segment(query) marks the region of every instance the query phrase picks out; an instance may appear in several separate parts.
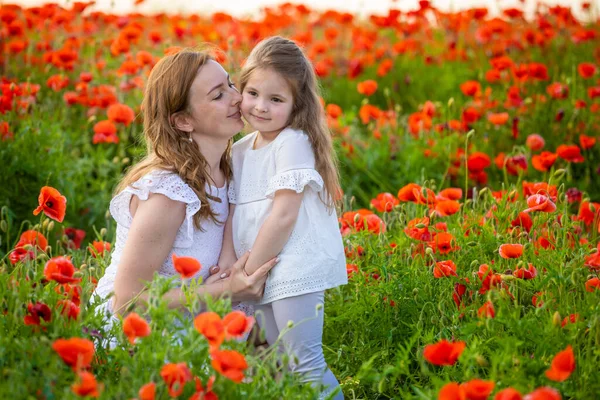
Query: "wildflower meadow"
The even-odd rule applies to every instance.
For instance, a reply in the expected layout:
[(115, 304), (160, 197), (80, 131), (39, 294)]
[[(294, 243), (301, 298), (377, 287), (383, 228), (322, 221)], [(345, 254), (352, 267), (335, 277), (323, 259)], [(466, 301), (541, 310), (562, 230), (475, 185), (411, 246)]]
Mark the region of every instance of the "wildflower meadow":
[[(600, 8), (591, 2), (565, 1), (563, 6), (536, 4), (530, 16), (522, 10), (534, 0), (521, 0), (517, 9), (500, 6), (497, 14), (484, 7), (446, 13), (424, 0), (414, 9), (364, 16), (285, 3), (244, 19), (223, 13), (200, 15), (131, 13), (122, 16), (94, 10), (92, 2), (28, 7), (3, 3), (0, 8), (0, 397), (20, 399), (71, 399), (89, 397), (112, 399), (313, 399), (317, 393), (288, 372), (274, 350), (238, 339), (247, 333), (260, 342), (253, 318), (231, 310), (230, 299), (197, 298), (191, 294), (198, 281), (186, 279), (191, 270), (211, 267), (175, 260), (181, 277), (154, 280), (148, 288), (152, 299), (144, 310), (132, 307), (110, 325), (92, 290), (110, 261), (116, 226), (107, 209), (118, 180), (144, 153), (140, 107), (146, 78), (159, 58), (183, 48), (208, 44), (234, 81), (245, 58), (260, 39), (273, 35), (287, 36), (300, 44), (313, 63), (323, 90), (323, 106), (338, 154), (344, 198), (337, 211), (346, 251), (349, 284), (326, 292), (324, 343), (326, 361), (340, 382), (346, 399), (540, 400), (600, 398), (600, 72)], [(188, 315), (168, 308), (161, 295), (185, 279)]]

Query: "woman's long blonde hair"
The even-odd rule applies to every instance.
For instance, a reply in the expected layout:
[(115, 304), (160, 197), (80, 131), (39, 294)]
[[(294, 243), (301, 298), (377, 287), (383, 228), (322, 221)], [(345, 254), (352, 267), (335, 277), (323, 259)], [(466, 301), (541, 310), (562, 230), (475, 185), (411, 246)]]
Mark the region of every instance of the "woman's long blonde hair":
[[(208, 163), (195, 142), (189, 140), (189, 134), (178, 129), (172, 124), (171, 118), (173, 114), (180, 112), (189, 112), (190, 88), (200, 68), (213, 58), (207, 50), (184, 49), (174, 54), (166, 56), (157, 62), (150, 74), (145, 89), (142, 109), (144, 136), (147, 146), (147, 155), (129, 170), (116, 188), (117, 194), (150, 172), (157, 170), (164, 170), (176, 173), (191, 187), (200, 200), (201, 208), (193, 217), (195, 228), (201, 229), (200, 224), (203, 219), (209, 218), (218, 224), (217, 216), (210, 206), (209, 200), (221, 201), (217, 198), (206, 193), (206, 183), (214, 183), (210, 177)], [(231, 179), (232, 171), (229, 156), (232, 142), (231, 140), (220, 162), (220, 167), (227, 179)]]
[(281, 75), (291, 87), (294, 103), (289, 123), (290, 128), (303, 130), (307, 134), (310, 141), (315, 155), (316, 169), (323, 178), (327, 195), (326, 203), (332, 207), (340, 196), (340, 187), (336, 155), (333, 149), (332, 138), (326, 122), (324, 110), (320, 102), (320, 90), (313, 66), (301, 49), (294, 41), (278, 36), (265, 39), (257, 44), (251, 52), (241, 72), (240, 79), (240, 90), (243, 91), (252, 73), (257, 69), (270, 69)]

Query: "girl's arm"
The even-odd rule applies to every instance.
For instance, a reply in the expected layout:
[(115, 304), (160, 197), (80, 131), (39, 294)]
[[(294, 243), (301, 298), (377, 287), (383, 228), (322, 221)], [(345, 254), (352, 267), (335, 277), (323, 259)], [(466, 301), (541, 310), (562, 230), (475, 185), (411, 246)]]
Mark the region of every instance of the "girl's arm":
[(298, 193), (293, 190), (278, 190), (275, 194), (273, 202), (273, 207), (271, 212), (261, 227), (254, 244), (249, 258), (244, 269), (247, 274), (251, 275), (263, 264), (279, 254), (288, 240), (296, 222), (304, 193)]
[(228, 217), (225, 224), (222, 250), (219, 258), (218, 265), (221, 269), (220, 268), (220, 272), (225, 272), (230, 269), (232, 265), (236, 262), (237, 258), (235, 252), (233, 243), (232, 226), (232, 220), (235, 209), (235, 204), (230, 204), (230, 208)]

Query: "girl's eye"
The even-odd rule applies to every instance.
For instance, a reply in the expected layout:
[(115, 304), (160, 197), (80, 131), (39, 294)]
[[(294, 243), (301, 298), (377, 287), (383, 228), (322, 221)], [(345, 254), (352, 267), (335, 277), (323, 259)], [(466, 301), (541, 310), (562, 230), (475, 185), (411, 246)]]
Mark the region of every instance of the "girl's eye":
[(282, 101), (278, 98), (272, 98), (272, 101), (275, 102), (280, 102)]
[(254, 91), (248, 91), (248, 94), (252, 96), (256, 96), (258, 94)]
[(214, 98), (214, 100), (218, 100), (222, 98), (223, 97), (223, 93), (222, 92), (218, 92), (220, 93)]

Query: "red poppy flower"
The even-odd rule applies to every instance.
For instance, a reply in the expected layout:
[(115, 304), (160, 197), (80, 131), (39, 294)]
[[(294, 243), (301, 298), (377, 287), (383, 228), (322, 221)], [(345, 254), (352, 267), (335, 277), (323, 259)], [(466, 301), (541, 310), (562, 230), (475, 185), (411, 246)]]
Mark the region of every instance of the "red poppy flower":
[(595, 220), (600, 219), (600, 203), (591, 202), (582, 202), (579, 211), (577, 219), (584, 221), (584, 224), (588, 226), (593, 224)]
[(348, 264), (347, 262), (346, 266), (346, 270), (348, 278), (350, 278), (356, 273), (359, 271), (358, 266), (355, 264)]
[(556, 151), (558, 156), (569, 162), (580, 163), (584, 161), (584, 157), (581, 154), (580, 148), (576, 145), (559, 145)]
[(366, 96), (370, 96), (374, 94), (377, 90), (378, 86), (377, 82), (373, 80), (367, 80), (362, 82), (358, 83), (357, 88), (358, 92)]
[(453, 215), (460, 210), (461, 205), (459, 202), (452, 200), (443, 200), (436, 203), (434, 208), (437, 215), (441, 217)]
[(462, 353), (466, 346), (466, 342), (462, 341), (450, 342), (442, 338), (438, 343), (425, 346), (423, 355), (426, 360), (432, 364), (440, 366), (449, 365), (447, 366), (454, 365)]
[(72, 392), (79, 396), (84, 397), (92, 397), (97, 398), (100, 394), (100, 388), (93, 374), (89, 372), (85, 371), (78, 372), (78, 381), (71, 386)]
[(35, 304), (29, 303), (27, 307), (28, 313), (24, 318), (24, 325), (34, 325), (39, 326), (41, 323), (41, 318), (46, 323), (51, 321), (52, 317), (52, 313), (49, 307), (45, 304), (40, 302), (36, 302)]
[(600, 278), (596, 277), (594, 277), (585, 282), (585, 288), (587, 292), (592, 292), (596, 290), (600, 290)]
[(218, 351), (212, 351), (211, 356), (212, 359), (211, 364), (215, 370), (225, 377), (237, 383), (240, 383), (244, 377), (244, 371), (247, 369), (248, 365), (243, 355), (233, 350), (228, 350)]
[(456, 245), (456, 241), (453, 235), (447, 232), (438, 232), (434, 234), (433, 240), (428, 243), (429, 246), (433, 248), (435, 252), (439, 252), (441, 254), (446, 254), (450, 252), (458, 250), (460, 248)]
[(460, 200), (462, 197), (462, 189), (458, 188), (446, 188), (439, 192), (437, 198), (440, 200)]
[(82, 242), (86, 235), (86, 233), (84, 230), (78, 229), (71, 227), (67, 228), (65, 228), (64, 232), (67, 237), (69, 240), (69, 245), (68, 243), (69, 248), (73, 248), (78, 249), (80, 248)]
[(570, 315), (565, 317), (562, 321), (561, 324), (561, 328), (563, 328), (569, 323), (576, 323), (579, 318), (579, 314), (570, 314)]
[(469, 157), (467, 161), (467, 167), (470, 172), (478, 172), (490, 166), (491, 163), (490, 158), (487, 154), (479, 152), (473, 152)]
[(551, 84), (547, 87), (546, 92), (552, 97), (556, 99), (563, 99), (567, 98), (569, 93), (569, 89), (567, 85), (557, 82)]
[(526, 213), (534, 211), (547, 212), (553, 212), (556, 210), (556, 206), (551, 200), (548, 196), (541, 194), (534, 194), (536, 195), (529, 196), (527, 200), (528, 208), (522, 212)]
[(141, 387), (138, 392), (138, 396), (140, 400), (153, 400), (155, 399), (156, 391), (156, 383), (152, 382), (149, 382)]
[(481, 84), (477, 81), (466, 81), (460, 85), (460, 89), (465, 96), (473, 97), (481, 92)]
[(168, 392), (171, 397), (178, 397), (183, 392), (185, 384), (192, 379), (192, 373), (184, 362), (180, 363), (170, 363), (165, 365), (161, 368), (160, 375), (168, 387)]
[(541, 135), (537, 134), (529, 134), (526, 140), (526, 146), (533, 151), (538, 151), (542, 149), (545, 145), (545, 141), (543, 137)]
[(115, 123), (121, 123), (125, 125), (125, 126), (129, 126), (135, 118), (134, 112), (128, 105), (116, 103), (108, 107), (107, 114), (109, 120)]
[(591, 78), (596, 72), (597, 68), (596, 67), (593, 63), (584, 62), (579, 64), (577, 69), (580, 76), (585, 79)]
[(508, 123), (509, 115), (506, 111), (501, 113), (489, 113), (487, 117), (488, 121), (492, 123), (494, 125), (498, 126), (506, 124), (507, 121)]
[(123, 323), (123, 330), (125, 334), (128, 338), (130, 343), (134, 344), (136, 338), (149, 336), (151, 332), (150, 327), (147, 321), (134, 312), (132, 312), (124, 318)]
[(379, 193), (376, 198), (371, 200), (371, 204), (377, 211), (382, 212), (391, 212), (395, 206), (399, 204), (399, 200), (390, 193)]
[(600, 271), (600, 242), (598, 242), (597, 248), (596, 252), (590, 255), (585, 258), (584, 265), (594, 271)]
[(222, 322), (225, 329), (225, 334), (227, 338), (240, 338), (242, 337), (251, 330), (254, 323), (254, 319), (252, 316), (248, 316), (242, 311), (235, 310), (224, 316)]
[(492, 302), (488, 301), (482, 305), (478, 310), (478, 316), (481, 318), (495, 318), (495, 309)]
[(12, 252), (10, 253), (9, 258), (13, 265), (19, 261), (24, 261), (35, 258), (37, 252), (46, 250), (48, 243), (44, 235), (34, 230), (29, 230), (22, 233), (20, 238)]
[(549, 387), (543, 387), (537, 389), (524, 397), (524, 400), (562, 400), (560, 393), (556, 389)]
[(93, 342), (87, 339), (77, 338), (71, 338), (69, 339), (58, 339), (53, 342), (52, 347), (54, 351), (56, 351), (66, 364), (70, 366), (75, 370), (89, 367), (93, 359), (95, 350)]
[(207, 339), (211, 348), (218, 348), (225, 338), (226, 334), (225, 327), (223, 322), (218, 314), (214, 312), (204, 312), (195, 317), (194, 324), (195, 329)]
[(438, 396), (438, 400), (466, 400), (464, 389), (457, 383), (453, 382), (449, 382), (440, 389)]
[(38, 198), (39, 205), (33, 212), (34, 215), (38, 215), (42, 210), (46, 216), (59, 222), (62, 223), (66, 212), (66, 204), (67, 200), (65, 196), (61, 195), (57, 189), (47, 186), (42, 187), (42, 188)]
[(68, 299), (67, 299), (57, 301), (57, 307), (60, 311), (63, 316), (70, 319), (75, 320), (79, 317), (80, 310), (79, 306), (74, 302)]
[(195, 259), (191, 257), (177, 257), (173, 252), (172, 257), (172, 261), (174, 265), (175, 270), (185, 279), (193, 277), (201, 268), (200, 262)]
[(595, 144), (597, 140), (595, 137), (587, 136), (582, 134), (579, 137), (580, 144), (582, 149), (587, 150), (593, 147)]
[(341, 116), (343, 112), (342, 111), (341, 107), (335, 104), (329, 103), (326, 107), (326, 112), (329, 117), (336, 119)]
[(408, 236), (414, 239), (422, 241), (431, 241), (431, 235), (428, 229), (429, 223), (429, 218), (424, 217), (422, 218), (416, 218), (410, 221), (404, 231)]
[(529, 263), (528, 262), (528, 267), (527, 269), (523, 268), (519, 268), (514, 271), (513, 274), (516, 278), (527, 280), (535, 278), (537, 275), (537, 270), (533, 264)]
[(486, 381), (478, 379), (473, 379), (469, 381), (461, 384), (467, 400), (487, 400), (489, 396), (493, 390), (495, 386), (494, 382), (490, 381)]
[(514, 258), (518, 258), (522, 255), (523, 251), (523, 245), (519, 244), (502, 244), (499, 249), (499, 253), (501, 257), (507, 259)]
[(558, 157), (559, 156), (555, 153), (545, 151), (540, 154), (532, 156), (532, 164), (535, 169), (541, 172), (545, 172), (549, 170), (553, 166), (555, 162)]
[(575, 369), (575, 359), (571, 345), (568, 345), (566, 349), (556, 354), (552, 361), (550, 369), (547, 370), (545, 374), (550, 379), (557, 382), (561, 382), (567, 379)]
[(515, 389), (511, 388), (507, 388), (500, 391), (495, 395), (494, 400), (522, 400), (522, 395)]
[(59, 257), (54, 257), (47, 261), (44, 270), (44, 275), (47, 280), (53, 280), (59, 283), (69, 283), (78, 282), (81, 280), (78, 278), (74, 278), (73, 276), (76, 270), (71, 261), (69, 257), (63, 256), (57, 256)]
[(112, 245), (108, 242), (100, 241), (93, 241), (92, 245), (88, 248), (93, 257), (95, 258), (99, 256), (103, 256), (105, 252), (110, 251)]
[(442, 261), (436, 262), (433, 272), (435, 278), (440, 278), (452, 276), (457, 276), (456, 269), (457, 268), (455, 264), (452, 260)]
[(528, 213), (520, 212), (516, 219), (511, 222), (511, 226), (514, 227), (520, 226), (520, 227), (524, 228), (526, 232), (530, 232), (533, 225), (533, 221), (531, 217), (530, 217)]

